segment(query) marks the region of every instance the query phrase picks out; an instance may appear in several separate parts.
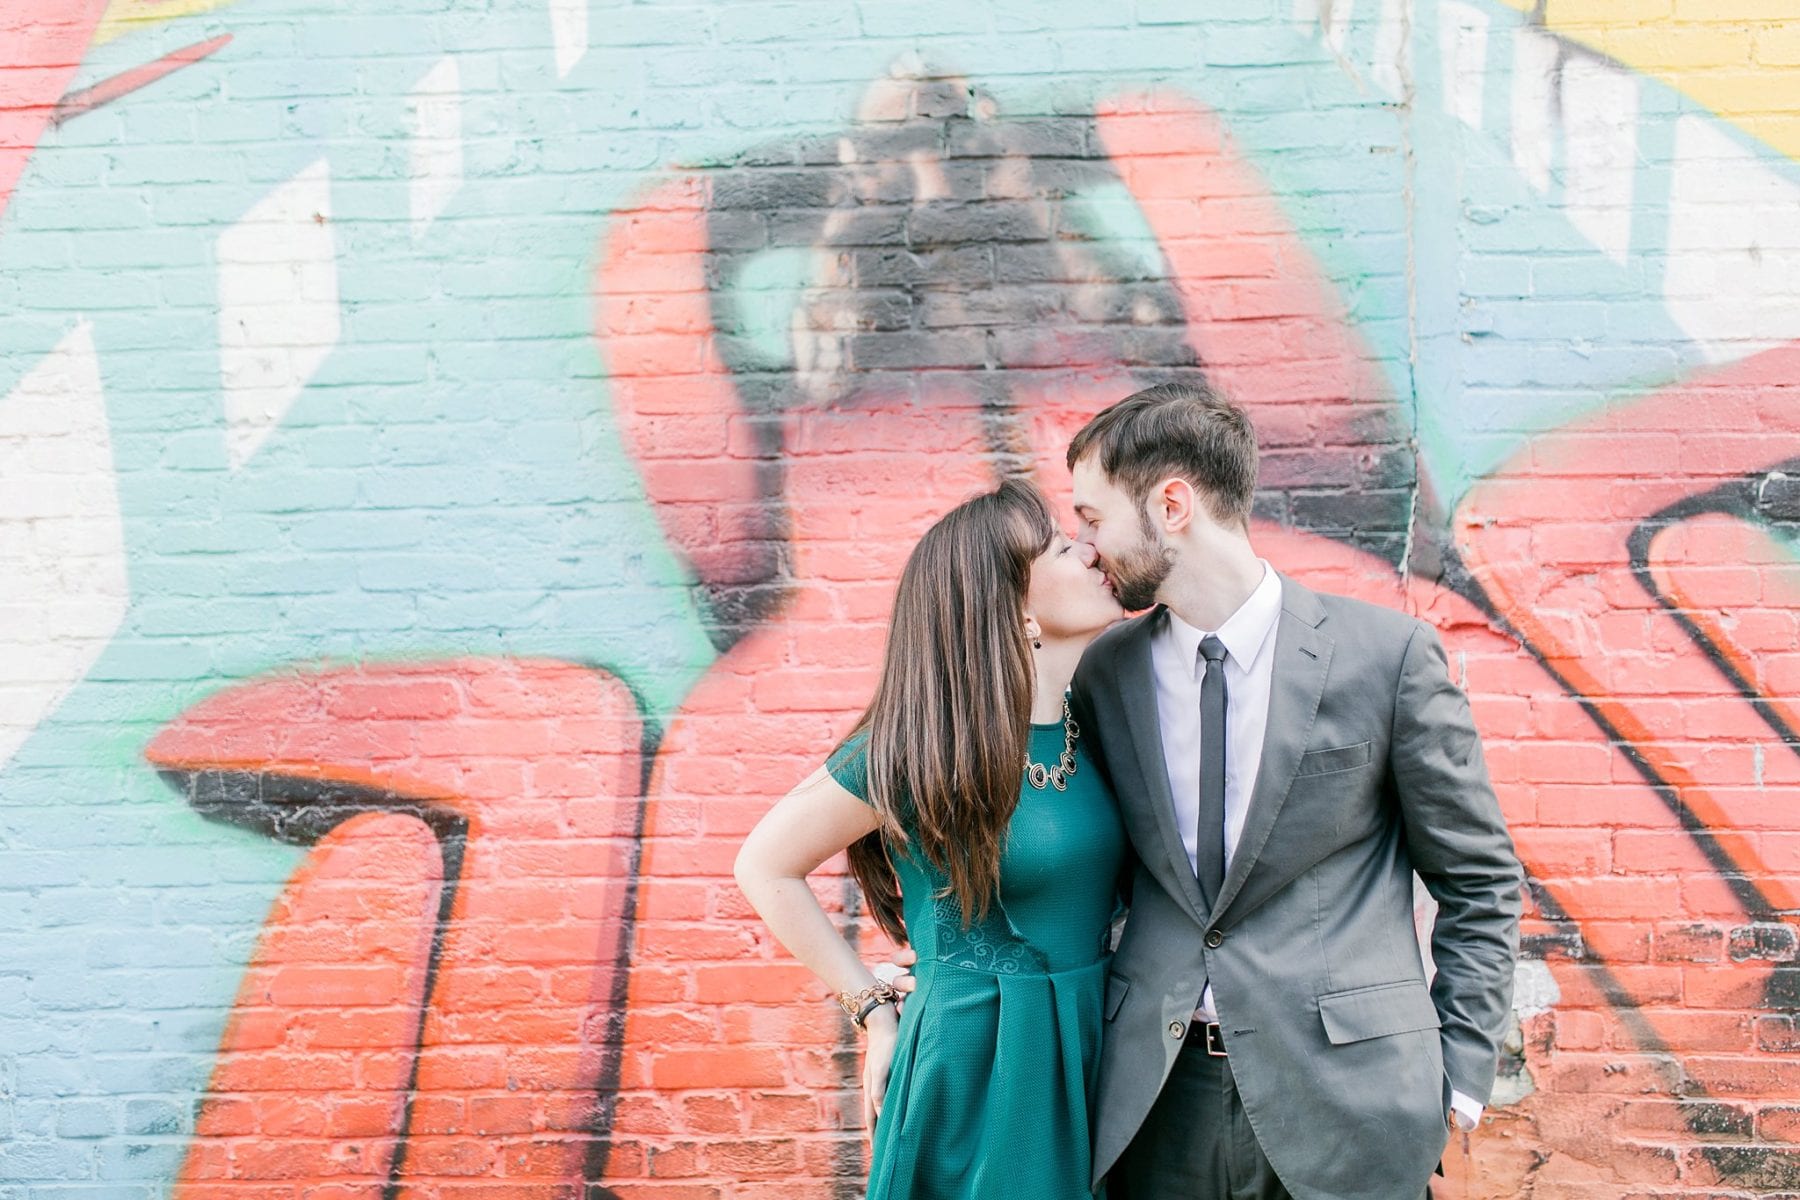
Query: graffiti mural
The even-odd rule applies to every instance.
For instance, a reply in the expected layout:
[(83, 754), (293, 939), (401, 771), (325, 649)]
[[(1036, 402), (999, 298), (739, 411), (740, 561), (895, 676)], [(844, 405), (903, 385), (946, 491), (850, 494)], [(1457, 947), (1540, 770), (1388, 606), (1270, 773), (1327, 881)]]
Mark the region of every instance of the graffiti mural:
[[(1800, 1189), (1800, 555), (1800, 297), (1791, 111), (1739, 104), (1692, 34), (1551, 3), (1300, 4), (1231, 22), (1143, 4), (1116, 19), (1058, 4), (886, 15), (831, 6), (502, 5), (477, 27), (456, 12), (307, 14), (285, 2), (114, 3), (45, 12), (8, 93), (0, 211), (0, 554), (9, 651), (0, 666), (0, 1199), (148, 1197), (857, 1197), (864, 1160), (853, 1030), (757, 923), (729, 878), (738, 840), (847, 730), (872, 689), (893, 582), (916, 534), (969, 492), (1021, 473), (1066, 498), (1061, 447), (1093, 410), (1154, 380), (1202, 377), (1248, 406), (1266, 448), (1255, 534), (1268, 557), (1316, 585), (1417, 612), (1443, 631), (1530, 879), (1515, 1025), (1485, 1126), (1446, 1157), (1443, 1197), (1747, 1194)], [(819, 895), (872, 959), (888, 952), (842, 871), (824, 872)], [(1800, 25), (1740, 13), (1746, 56), (1776, 72)]]

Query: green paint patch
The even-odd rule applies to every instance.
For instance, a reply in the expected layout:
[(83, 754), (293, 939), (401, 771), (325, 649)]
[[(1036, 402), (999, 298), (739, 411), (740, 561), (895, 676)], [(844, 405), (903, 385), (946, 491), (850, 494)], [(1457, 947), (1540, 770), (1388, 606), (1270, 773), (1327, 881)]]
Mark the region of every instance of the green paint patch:
[(1063, 201), (1062, 210), (1068, 226), (1063, 232), (1074, 233), (1105, 244), (1145, 278), (1165, 277), (1170, 273), (1155, 233), (1129, 188), (1121, 181), (1113, 181), (1070, 196)]
[(745, 351), (759, 364), (770, 368), (787, 366), (791, 359), (790, 325), (810, 270), (811, 251), (801, 246), (763, 252), (750, 257), (730, 285), (730, 309), (736, 333)]

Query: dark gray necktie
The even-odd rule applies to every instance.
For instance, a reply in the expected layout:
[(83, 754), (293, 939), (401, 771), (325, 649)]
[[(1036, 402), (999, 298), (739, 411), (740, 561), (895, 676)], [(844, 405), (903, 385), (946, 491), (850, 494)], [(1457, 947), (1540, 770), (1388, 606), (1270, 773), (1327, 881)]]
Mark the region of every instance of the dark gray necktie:
[(1216, 636), (1207, 636), (1200, 644), (1200, 653), (1205, 663), (1201, 692), (1201, 754), (1197, 835), (1197, 874), (1203, 896), (1209, 908), (1214, 905), (1223, 881), (1225, 857), (1224, 850), (1227, 688), (1224, 671), (1226, 648)]

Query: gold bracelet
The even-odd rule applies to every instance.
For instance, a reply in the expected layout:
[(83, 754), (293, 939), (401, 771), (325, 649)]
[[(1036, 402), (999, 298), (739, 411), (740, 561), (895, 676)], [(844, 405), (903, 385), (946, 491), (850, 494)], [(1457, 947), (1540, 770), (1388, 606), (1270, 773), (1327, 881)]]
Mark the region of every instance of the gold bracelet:
[(880, 1004), (896, 1001), (900, 995), (890, 983), (877, 981), (855, 992), (839, 992), (836, 997), (837, 1003), (859, 1028), (863, 1028), (866, 1015)]

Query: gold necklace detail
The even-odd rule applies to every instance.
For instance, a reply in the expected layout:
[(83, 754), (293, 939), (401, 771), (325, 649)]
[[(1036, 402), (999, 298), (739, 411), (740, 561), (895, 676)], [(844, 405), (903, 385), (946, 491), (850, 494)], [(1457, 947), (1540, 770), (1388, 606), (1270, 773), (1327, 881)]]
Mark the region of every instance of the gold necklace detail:
[(1066, 791), (1068, 777), (1075, 775), (1077, 767), (1074, 746), (1080, 731), (1072, 716), (1068, 698), (1065, 694), (1063, 705), (1063, 726), (1065, 737), (1064, 746), (1059, 760), (1054, 768), (1032, 761), (1028, 751), (1025, 762), (1027, 779), (1033, 788), (1041, 791), (1047, 786), (1054, 786), (1057, 791)]

